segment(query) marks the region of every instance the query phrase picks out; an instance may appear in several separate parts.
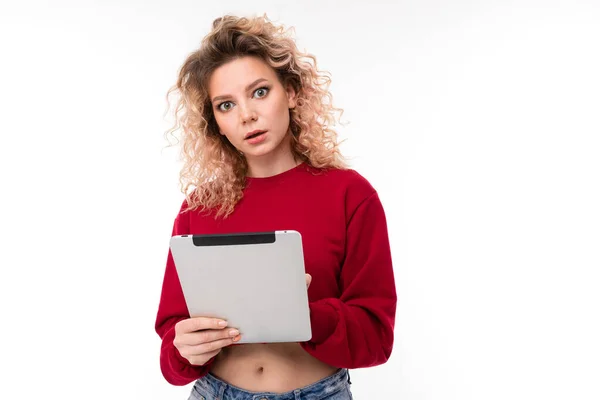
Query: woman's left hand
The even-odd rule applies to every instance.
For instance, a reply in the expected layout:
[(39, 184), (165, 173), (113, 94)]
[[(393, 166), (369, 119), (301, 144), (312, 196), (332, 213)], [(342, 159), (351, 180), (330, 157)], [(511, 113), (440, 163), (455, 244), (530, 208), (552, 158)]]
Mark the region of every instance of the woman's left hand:
[(306, 286), (308, 290), (308, 286), (309, 287), (312, 280), (312, 276), (309, 274), (305, 274), (306, 282)]

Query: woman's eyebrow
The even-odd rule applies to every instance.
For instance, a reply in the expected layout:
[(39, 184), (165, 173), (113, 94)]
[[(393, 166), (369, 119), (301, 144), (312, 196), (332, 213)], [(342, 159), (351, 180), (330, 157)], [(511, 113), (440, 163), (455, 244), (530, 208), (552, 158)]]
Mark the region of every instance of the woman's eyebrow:
[[(247, 86), (245, 90), (248, 91), (254, 86), (259, 83), (263, 81), (267, 81), (267, 79), (263, 78), (259, 78)], [(213, 103), (219, 100), (222, 100), (231, 97), (231, 95), (220, 95), (222, 96), (217, 96), (214, 98), (212, 100)]]

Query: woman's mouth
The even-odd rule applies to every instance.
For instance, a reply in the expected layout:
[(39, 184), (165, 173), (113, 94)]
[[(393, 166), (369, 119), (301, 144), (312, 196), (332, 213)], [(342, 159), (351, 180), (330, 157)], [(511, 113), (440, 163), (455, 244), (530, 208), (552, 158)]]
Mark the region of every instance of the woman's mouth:
[(266, 132), (268, 131), (259, 131), (261, 132), (254, 133), (245, 138), (246, 142), (250, 144), (257, 144), (263, 142), (266, 138)]
[(244, 138), (247, 140), (257, 137), (261, 135), (267, 131), (257, 131), (254, 133), (252, 133)]

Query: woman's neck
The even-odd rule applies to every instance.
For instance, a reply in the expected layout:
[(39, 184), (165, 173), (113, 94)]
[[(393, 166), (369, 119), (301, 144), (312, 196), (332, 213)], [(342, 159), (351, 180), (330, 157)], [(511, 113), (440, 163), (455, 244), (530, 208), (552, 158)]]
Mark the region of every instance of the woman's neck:
[(277, 175), (296, 167), (302, 162), (294, 158), (292, 154), (288, 157), (280, 157), (276, 159), (271, 159), (270, 157), (266, 157), (258, 159), (248, 160), (248, 170), (247, 175), (248, 177), (261, 178)]

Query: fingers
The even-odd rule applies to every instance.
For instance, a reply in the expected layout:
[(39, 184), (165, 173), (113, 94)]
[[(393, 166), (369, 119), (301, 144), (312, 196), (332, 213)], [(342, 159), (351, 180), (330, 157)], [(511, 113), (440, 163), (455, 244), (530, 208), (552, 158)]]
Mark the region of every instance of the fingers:
[(190, 345), (176, 346), (181, 355), (194, 365), (203, 365), (211, 358), (218, 354), (223, 348), (232, 344), (240, 340), (242, 336), (238, 335), (236, 336), (202, 343), (195, 345)]
[(178, 340), (178, 344), (183, 345), (187, 345), (194, 346), (213, 341), (227, 338), (232, 339), (239, 335), (239, 331), (236, 329), (224, 329), (218, 330), (211, 329), (202, 331), (189, 333), (181, 335)]
[(195, 317), (179, 321), (175, 326), (175, 330), (176, 334), (181, 334), (193, 332), (201, 330), (210, 329), (224, 329), (227, 325), (227, 321), (216, 318), (199, 317)]
[(217, 340), (196, 345), (197, 346), (187, 346), (183, 351), (191, 356), (191, 357), (204, 355), (208, 353), (214, 353), (215, 351), (219, 351), (223, 348), (232, 344), (240, 340), (241, 336), (238, 335), (234, 338), (229, 338)]
[(180, 354), (192, 364), (197, 365), (203, 365), (211, 358), (220, 352), (222, 348), (232, 344), (240, 340), (241, 336), (237, 329), (208, 329), (206, 330), (176, 335), (173, 342)]
[(312, 280), (312, 276), (309, 274), (305, 274), (306, 284), (307, 289), (308, 289)]

